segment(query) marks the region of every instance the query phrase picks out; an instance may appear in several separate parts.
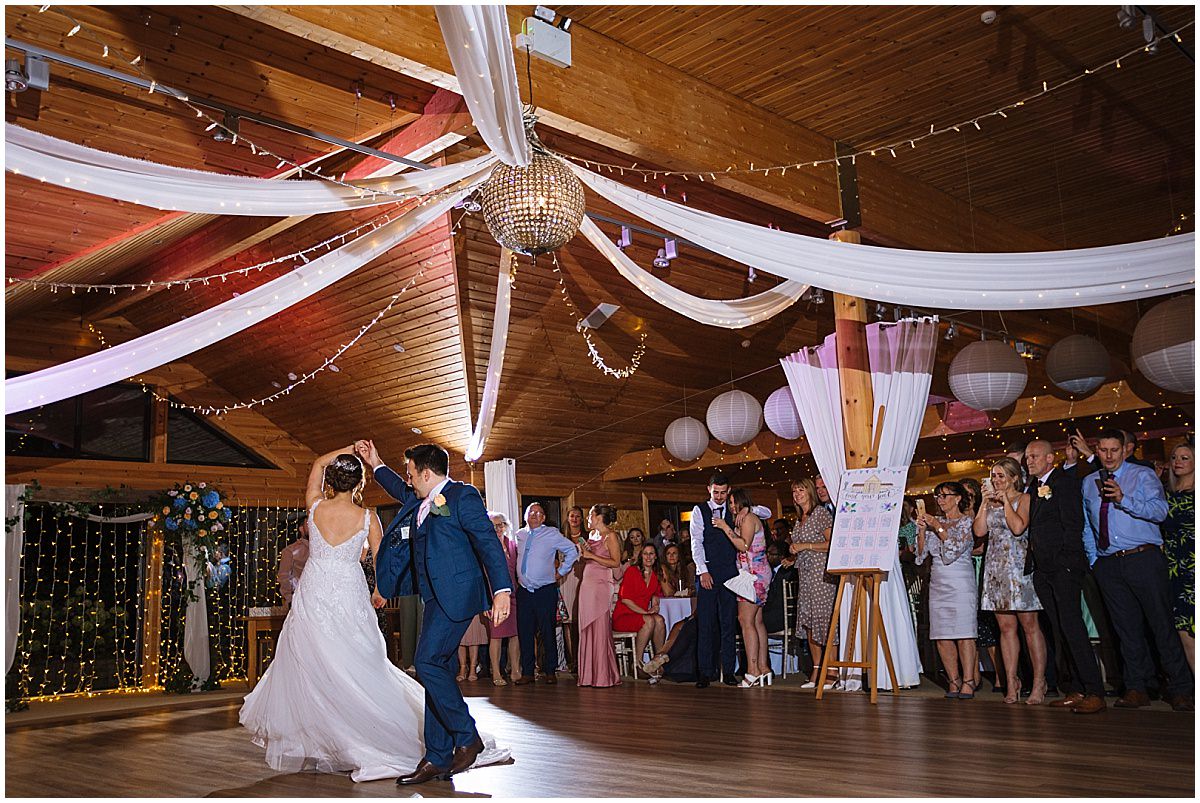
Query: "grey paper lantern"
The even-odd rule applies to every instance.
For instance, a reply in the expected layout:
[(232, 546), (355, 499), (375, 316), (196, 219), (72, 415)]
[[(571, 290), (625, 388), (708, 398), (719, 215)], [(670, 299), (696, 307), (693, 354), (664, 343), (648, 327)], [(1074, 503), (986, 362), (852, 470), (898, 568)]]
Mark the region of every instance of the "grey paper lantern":
[(787, 440), (796, 440), (803, 434), (803, 427), (789, 387), (785, 386), (773, 392), (768, 398), (764, 407), (764, 419), (769, 430), (778, 437)]
[(665, 433), (665, 446), (668, 452), (677, 459), (687, 462), (697, 459), (706, 451), (709, 441), (709, 434), (703, 423), (691, 416), (679, 418), (672, 422), (668, 427)]
[(754, 438), (762, 428), (763, 420), (763, 408), (753, 396), (740, 390), (732, 390), (718, 396), (710, 405), (706, 415), (707, 428), (717, 440), (729, 445), (738, 446), (748, 442)]
[(1045, 367), (1047, 376), (1051, 382), (1061, 389), (1075, 395), (1087, 395), (1104, 383), (1110, 372), (1111, 359), (1106, 349), (1100, 342), (1088, 336), (1076, 334), (1067, 337), (1055, 344), (1047, 354)]
[(1194, 296), (1188, 295), (1168, 300), (1157, 305), (1140, 320), (1134, 331), (1131, 348), (1133, 362), (1137, 369), (1156, 385), (1166, 390), (1187, 393), (1195, 393), (1194, 362), (1194, 319), (1195, 311)]
[(999, 410), (1009, 405), (1019, 397), (1027, 382), (1028, 370), (1024, 361), (1011, 346), (999, 341), (978, 341), (970, 344), (957, 354), (950, 365), (948, 378), (951, 391), (959, 401), (976, 410)]

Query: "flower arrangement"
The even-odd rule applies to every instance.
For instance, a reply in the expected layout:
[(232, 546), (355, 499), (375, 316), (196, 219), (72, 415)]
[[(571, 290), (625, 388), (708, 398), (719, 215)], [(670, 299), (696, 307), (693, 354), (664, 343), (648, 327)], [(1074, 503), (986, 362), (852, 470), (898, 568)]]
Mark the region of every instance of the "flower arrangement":
[(222, 534), (231, 519), (232, 515), (220, 492), (205, 482), (177, 484), (155, 502), (153, 523), (161, 525), (169, 535), (177, 537), (186, 555), (189, 545), (197, 566), (202, 568), (208, 557), (224, 538)]

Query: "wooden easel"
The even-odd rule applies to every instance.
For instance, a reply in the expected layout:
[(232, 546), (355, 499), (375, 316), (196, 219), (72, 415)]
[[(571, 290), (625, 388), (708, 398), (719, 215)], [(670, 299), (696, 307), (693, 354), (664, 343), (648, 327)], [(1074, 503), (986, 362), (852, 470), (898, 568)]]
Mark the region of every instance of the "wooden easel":
[[(898, 684), (885, 627), (882, 619), (879, 599), (884, 573), (879, 571), (833, 570), (828, 573), (840, 576), (830, 626), (820, 667), (815, 674), (816, 698), (822, 699), (825, 679), (828, 668), (863, 668), (863, 683), (870, 683), (870, 703), (876, 704), (878, 691), (877, 673), (879, 669), (877, 662), (878, 650), (882, 647), (893, 694), (898, 690)], [(844, 592), (847, 587), (851, 588), (850, 626), (847, 631), (847, 642), (843, 647), (844, 654), (852, 659), (858, 633), (866, 634), (862, 661), (835, 659), (835, 641), (840, 621), (840, 613)]]

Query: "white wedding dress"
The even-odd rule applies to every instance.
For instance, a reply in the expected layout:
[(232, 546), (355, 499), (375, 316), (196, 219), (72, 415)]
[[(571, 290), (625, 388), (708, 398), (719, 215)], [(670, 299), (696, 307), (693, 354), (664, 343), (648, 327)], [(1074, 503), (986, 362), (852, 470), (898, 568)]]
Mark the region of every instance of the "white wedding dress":
[[(254, 743), (266, 749), (266, 761), (273, 769), (284, 772), (308, 770), (333, 773), (350, 772), (354, 782), (398, 777), (413, 771), (423, 756), (424, 687), (390, 662), (359, 558), (368, 534), (370, 511), (364, 511), (362, 529), (343, 543), (331, 547), (320, 532), (313, 517), (319, 501), (309, 511), (310, 553), (279, 637), (276, 652), (268, 668), (241, 708), (240, 721), (252, 734)], [(473, 767), (507, 760), (510, 751), (497, 748), (493, 738), (481, 733), (485, 747)]]

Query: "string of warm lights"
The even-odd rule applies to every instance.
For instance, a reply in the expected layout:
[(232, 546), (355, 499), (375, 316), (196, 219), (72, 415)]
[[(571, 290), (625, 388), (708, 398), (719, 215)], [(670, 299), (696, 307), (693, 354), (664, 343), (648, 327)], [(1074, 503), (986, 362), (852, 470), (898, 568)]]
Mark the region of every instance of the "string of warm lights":
[(630, 165), (602, 162), (559, 153), (558, 155), (589, 167), (623, 175), (628, 172), (643, 176), (643, 181), (664, 177), (677, 176), (688, 180), (693, 179), (714, 181), (720, 175), (761, 174), (768, 177), (773, 171), (784, 177), (787, 171), (833, 164), (840, 165), (844, 159), (854, 165), (859, 157), (897, 156), (899, 151), (916, 149), (917, 143), (952, 132), (956, 133), (973, 128), (977, 131), (982, 130), (981, 122), (994, 117), (1007, 118), (1009, 112), (1109, 68), (1121, 69), (1121, 63), (1141, 53), (1148, 53), (1160, 42), (1171, 39), (1182, 42), (1180, 34), (1195, 24), (1191, 20), (1175, 30), (1094, 67), (1085, 68), (1082, 72), (1053, 84), (1041, 81), (1041, 90), (982, 114), (939, 127), (931, 123), (928, 132), (861, 148), (835, 157), (761, 166), (750, 163), (745, 167), (733, 165), (727, 167), (701, 170), (667, 170), (638, 167), (636, 162)]
[(576, 307), (569, 297), (561, 268), (557, 258), (557, 253), (552, 253), (553, 270), (557, 276), (561, 296), (571, 316), (576, 322), (575, 328), (585, 340), (594, 366), (609, 376), (620, 379), (626, 379), (636, 373), (646, 349), (647, 332), (642, 332), (639, 336), (639, 344), (629, 361), (629, 365), (625, 368), (617, 369), (608, 366), (598, 351), (591, 337), (590, 329), (584, 325), (584, 321), (580, 316)]
[(323, 174), (319, 165), (309, 166), (282, 155), (274, 152), (241, 134), (238, 126), (231, 128), (191, 101), (186, 94), (170, 91), (157, 83), (145, 69), (143, 56), (137, 53), (132, 59), (120, 48), (109, 44), (85, 23), (80, 21), (59, 6), (42, 5), (38, 9), (38, 14), (51, 10), (63, 17), (71, 24), (66, 34), (68, 38), (82, 33), (99, 47), (103, 58), (116, 60), (132, 67), (143, 80), (148, 82), (147, 92), (152, 95), (159, 94), (179, 102), (194, 112), (198, 119), (207, 122), (206, 133), (219, 129), (225, 132), (227, 141), (232, 145), (246, 147), (252, 155), (268, 160), (277, 160), (276, 169), (290, 168), (296, 171), (298, 176), (303, 177), (306, 173), (313, 178), (352, 190), (361, 198), (367, 197), (375, 199), (381, 196), (392, 196), (400, 200), (408, 200), (408, 196), (395, 191), (378, 188), (366, 188), (344, 181), (344, 173), (339, 177)]

